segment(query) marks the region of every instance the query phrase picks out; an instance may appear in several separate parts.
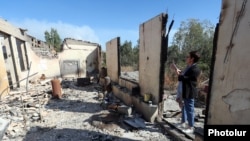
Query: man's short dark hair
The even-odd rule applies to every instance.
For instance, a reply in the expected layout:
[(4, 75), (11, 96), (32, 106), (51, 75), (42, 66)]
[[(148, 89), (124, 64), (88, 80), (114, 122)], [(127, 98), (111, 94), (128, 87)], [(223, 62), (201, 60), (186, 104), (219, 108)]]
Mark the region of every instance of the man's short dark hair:
[(200, 53), (199, 55), (198, 51), (192, 51), (190, 52), (189, 53), (190, 57), (193, 58), (194, 58), (194, 63), (198, 62), (200, 58)]

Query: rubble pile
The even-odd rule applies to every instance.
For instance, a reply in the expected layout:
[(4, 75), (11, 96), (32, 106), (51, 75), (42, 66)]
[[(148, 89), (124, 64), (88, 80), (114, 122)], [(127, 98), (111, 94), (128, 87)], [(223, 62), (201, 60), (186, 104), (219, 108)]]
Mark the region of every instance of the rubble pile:
[(0, 112), (1, 118), (11, 121), (3, 138), (3, 141), (55, 141), (81, 140), (100, 141), (139, 140), (148, 141), (152, 140), (156, 141), (171, 140), (169, 136), (162, 129), (157, 123), (148, 123), (138, 114), (134, 111), (133, 107), (128, 107), (112, 96), (112, 92), (107, 93), (103, 93), (102, 87), (98, 83), (93, 83), (83, 86), (79, 86), (75, 80), (61, 80), (62, 94), (62, 98), (52, 98), (52, 91), (51, 80), (46, 79), (36, 83), (29, 83), (28, 88), (21, 88), (12, 92), (0, 101)]

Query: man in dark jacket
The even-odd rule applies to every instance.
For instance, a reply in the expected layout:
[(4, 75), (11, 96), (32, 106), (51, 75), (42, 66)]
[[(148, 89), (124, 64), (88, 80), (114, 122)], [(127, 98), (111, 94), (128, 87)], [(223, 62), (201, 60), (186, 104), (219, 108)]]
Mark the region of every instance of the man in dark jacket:
[[(178, 69), (177, 68), (176, 72), (178, 75), (178, 80), (181, 84), (182, 82), (181, 93), (182, 93), (181, 97), (180, 97), (183, 102), (182, 117), (182, 123), (188, 122), (188, 124), (183, 131), (184, 132), (189, 133), (193, 133), (194, 131), (194, 114), (195, 116), (194, 109), (194, 99), (197, 94), (197, 80), (200, 74), (200, 70), (197, 65), (196, 63), (198, 62), (200, 57), (196, 50), (191, 52), (190, 51), (187, 57), (186, 56), (186, 60), (187, 66), (183, 73)], [(180, 99), (177, 100), (180, 101)]]

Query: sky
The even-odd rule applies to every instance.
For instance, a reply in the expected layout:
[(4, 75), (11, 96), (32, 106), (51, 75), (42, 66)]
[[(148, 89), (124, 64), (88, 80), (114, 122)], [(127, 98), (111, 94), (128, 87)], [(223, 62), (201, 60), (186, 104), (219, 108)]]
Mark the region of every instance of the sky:
[(174, 24), (170, 33), (170, 43), (174, 34), (180, 26), (181, 22), (190, 19), (209, 20), (214, 26), (217, 22), (218, 24), (222, 0), (1, 0), (0, 9), (0, 18), (6, 20), (15, 26), (19, 28), (27, 29), (28, 34), (35, 37), (40, 40), (45, 41), (44, 36), (44, 31), (50, 31), (51, 28), (55, 28), (62, 39), (67, 38), (71, 38), (101, 44), (102, 50), (106, 50), (105, 46), (107, 41), (120, 36), (121, 44), (127, 40), (132, 42), (132, 46), (136, 45), (139, 38), (139, 25), (162, 13), (168, 13), (168, 18), (167, 27), (174, 19)]

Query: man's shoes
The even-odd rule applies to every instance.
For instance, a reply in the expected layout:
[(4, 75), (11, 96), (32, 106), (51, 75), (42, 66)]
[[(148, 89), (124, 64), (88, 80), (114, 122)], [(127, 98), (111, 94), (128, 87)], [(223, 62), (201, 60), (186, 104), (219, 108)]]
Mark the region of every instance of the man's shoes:
[(189, 134), (193, 134), (194, 132), (194, 127), (189, 127), (187, 128), (182, 130), (183, 132)]

